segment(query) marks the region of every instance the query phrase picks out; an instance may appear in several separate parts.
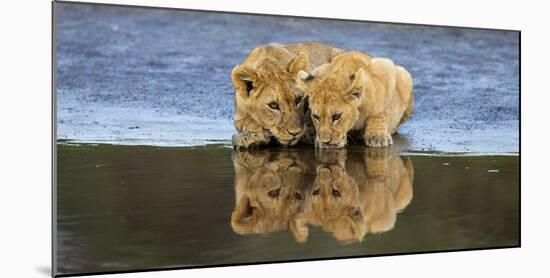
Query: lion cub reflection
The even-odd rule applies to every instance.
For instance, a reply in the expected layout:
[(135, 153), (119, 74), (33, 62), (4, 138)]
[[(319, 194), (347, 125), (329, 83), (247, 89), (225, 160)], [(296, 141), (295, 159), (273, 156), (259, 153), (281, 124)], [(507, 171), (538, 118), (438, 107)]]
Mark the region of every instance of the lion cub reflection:
[(361, 241), (367, 233), (379, 233), (391, 230), (394, 226), (396, 219), (396, 214), (407, 206), (412, 198), (413, 171), (412, 164), (409, 158), (401, 158), (396, 154), (390, 154), (386, 149), (376, 150), (370, 149), (363, 152), (348, 154), (346, 150), (334, 150), (321, 152), (320, 162), (317, 168), (317, 174), (313, 187), (310, 200), (294, 218), (293, 222), (298, 240), (303, 241), (307, 240), (308, 232), (308, 225), (321, 226), (325, 231), (330, 232), (339, 242), (346, 243)]
[(236, 205), (231, 218), (231, 224), (234, 231), (240, 234), (264, 234), (288, 228), (289, 222), (305, 199), (305, 189), (309, 164), (304, 160), (308, 156), (294, 152), (245, 152), (234, 152), (233, 162), (235, 169), (235, 179)]
[(236, 204), (231, 219), (232, 229), (239, 234), (262, 234), (289, 229), (297, 241), (302, 242), (307, 240), (310, 226), (319, 226), (342, 243), (361, 242), (367, 233), (379, 233), (391, 230), (395, 226), (396, 215), (410, 203), (413, 195), (413, 168), (411, 160), (407, 157), (400, 157), (386, 148), (376, 149), (349, 150), (344, 149), (328, 150), (317, 150), (317, 155), (308, 151), (282, 151), (234, 152)]

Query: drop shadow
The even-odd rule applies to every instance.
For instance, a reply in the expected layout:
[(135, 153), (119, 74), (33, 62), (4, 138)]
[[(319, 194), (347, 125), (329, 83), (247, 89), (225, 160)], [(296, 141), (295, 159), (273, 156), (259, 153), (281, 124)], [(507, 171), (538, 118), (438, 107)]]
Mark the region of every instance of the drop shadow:
[(34, 268), (37, 272), (46, 276), (51, 277), (52, 275), (51, 267), (47, 266), (38, 266)]

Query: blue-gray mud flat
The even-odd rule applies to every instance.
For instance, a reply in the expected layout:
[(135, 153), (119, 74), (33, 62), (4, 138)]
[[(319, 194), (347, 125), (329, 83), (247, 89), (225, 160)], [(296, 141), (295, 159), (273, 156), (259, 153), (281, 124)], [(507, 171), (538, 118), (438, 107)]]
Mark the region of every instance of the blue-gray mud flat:
[(234, 106), (230, 72), (256, 46), (273, 42), (288, 43), (307, 41), (319, 41), (347, 49), (368, 51), (372, 55), (390, 58), (410, 71), (414, 78), (415, 109), (411, 119), (399, 128), (400, 146), (405, 150), (471, 153), (519, 153), (519, 32), (513, 32), (413, 26), (245, 15), (55, 3), (55, 44), (55, 78), (57, 101), (57, 138), (83, 142), (179, 146), (189, 146), (220, 142), (228, 144), (233, 133), (232, 116)]

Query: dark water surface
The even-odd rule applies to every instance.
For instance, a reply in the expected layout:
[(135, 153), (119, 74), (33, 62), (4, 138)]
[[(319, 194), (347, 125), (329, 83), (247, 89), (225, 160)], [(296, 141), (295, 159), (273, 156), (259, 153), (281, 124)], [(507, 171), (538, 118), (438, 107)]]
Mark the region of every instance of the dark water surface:
[(260, 151), (235, 153), (229, 148), (221, 146), (178, 148), (81, 144), (75, 145), (60, 143), (57, 147), (57, 274), (65, 274), (259, 262), (478, 248), (517, 246), (519, 241), (519, 156), (459, 156), (425, 155), (400, 156), (389, 150), (369, 150), (356, 146), (342, 151), (317, 152), (312, 149), (269, 149)]

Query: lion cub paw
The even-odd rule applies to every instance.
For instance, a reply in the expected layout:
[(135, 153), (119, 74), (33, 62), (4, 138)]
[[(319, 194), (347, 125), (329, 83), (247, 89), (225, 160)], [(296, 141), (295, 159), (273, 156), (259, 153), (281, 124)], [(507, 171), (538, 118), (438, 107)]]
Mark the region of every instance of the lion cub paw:
[(233, 152), (232, 155), (232, 160), (237, 162), (248, 167), (260, 167), (264, 165), (265, 164), (266, 156), (264, 153), (257, 152), (251, 151), (239, 151), (237, 152)]
[(261, 144), (267, 143), (263, 135), (253, 132), (244, 131), (239, 133), (232, 136), (232, 142), (234, 149), (239, 150), (251, 148), (255, 147)]
[(374, 133), (366, 132), (364, 138), (365, 144), (369, 147), (382, 147), (391, 145), (393, 142), (391, 135), (388, 133)]
[(232, 143), (234, 147), (235, 150), (245, 149), (253, 147), (257, 145), (257, 143), (254, 137), (248, 132), (244, 132), (242, 133), (234, 134), (232, 137)]
[(385, 146), (387, 147), (373, 148), (368, 148), (366, 151), (366, 158), (370, 160), (385, 160), (389, 158), (392, 152), (390, 146)]

